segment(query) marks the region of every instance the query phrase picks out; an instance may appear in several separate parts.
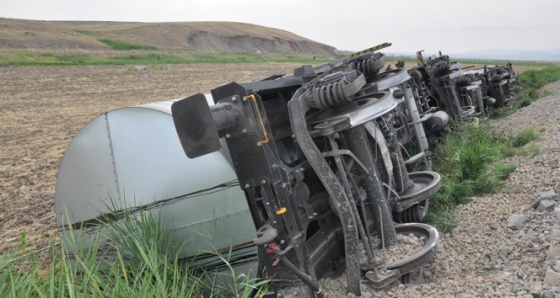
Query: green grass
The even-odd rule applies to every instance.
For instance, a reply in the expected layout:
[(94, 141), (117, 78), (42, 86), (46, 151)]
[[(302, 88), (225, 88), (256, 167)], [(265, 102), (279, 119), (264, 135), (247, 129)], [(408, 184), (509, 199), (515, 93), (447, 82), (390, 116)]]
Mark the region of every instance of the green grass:
[(520, 132), (516, 135), (510, 139), (510, 145), (515, 148), (519, 148), (527, 144), (532, 141), (537, 140), (539, 137), (538, 133), (533, 129), (531, 128), (527, 128)]
[[(234, 63), (260, 63), (264, 62), (287, 63), (296, 63), (316, 65), (330, 61), (341, 57), (329, 56), (315, 57), (309, 54), (278, 53), (270, 54), (244, 53), (238, 52), (212, 53), (199, 53), (176, 50), (172, 51), (161, 50), (156, 47), (149, 45), (134, 44), (119, 40), (102, 38), (98, 40), (112, 47), (114, 52), (100, 52), (92, 51), (75, 53), (44, 51), (26, 51), (16, 50), (5, 52), (0, 52), (0, 66), (22, 66), (87, 65), (123, 65), (144, 64), (148, 65), (157, 64), (192, 64), (209, 63), (213, 64)], [(481, 64), (486, 65), (505, 64), (505, 61), (462, 59), (462, 64)], [(514, 61), (514, 64), (520, 66), (538, 66), (543, 67), (552, 65), (550, 63), (540, 62)], [(400, 60), (411, 62), (416, 62), (416, 57), (400, 56), (389, 56), (388, 65)], [(90, 34), (86, 31), (78, 33), (85, 34)]]
[[(431, 211), (426, 221), (432, 224), (445, 233), (450, 232), (454, 225), (454, 220), (448, 218), (453, 215), (451, 211), (458, 205), (469, 203), (472, 196), (484, 193), (492, 193), (503, 187), (508, 176), (515, 170), (516, 166), (512, 164), (504, 164), (502, 160), (506, 157), (528, 152), (524, 146), (538, 138), (538, 133), (533, 129), (526, 129), (513, 136), (501, 136), (496, 134), (486, 125), (475, 126), (470, 124), (457, 127), (454, 131), (447, 134), (434, 152), (434, 169), (442, 176), (441, 189), (430, 201)], [(535, 152), (534, 147), (528, 151)]]
[(545, 96), (551, 94), (546, 92), (542, 94), (538, 89), (550, 83), (560, 80), (560, 68), (556, 66), (548, 66), (541, 70), (529, 70), (524, 72), (519, 75), (521, 86), (522, 86), (516, 102), (516, 108), (520, 108), (525, 107), (529, 105), (534, 101), (544, 95)]
[(134, 44), (119, 40), (115, 40), (111, 39), (102, 38), (98, 40), (116, 50), (159, 50), (159, 48), (155, 47), (156, 46), (146, 45)]
[(179, 51), (165, 51), (147, 50), (120, 50), (105, 52), (79, 52), (75, 53), (55, 52), (36, 52), (22, 51), (0, 52), (0, 66), (56, 66), (65, 65), (69, 66), (92, 65), (133, 65), (137, 64), (150, 65), (173, 64), (203, 64), (250, 63), (262, 63), (266, 62), (283, 63), (320, 64), (336, 58), (337, 57), (319, 57), (314, 60), (312, 55), (300, 54), (264, 54), (233, 52), (223, 53), (202, 53)]
[[(228, 297), (248, 297), (266, 290), (267, 281), (243, 275), (236, 276), (228, 262), (228, 254), (212, 252), (230, 269), (220, 273), (207, 272), (191, 263), (181, 263), (177, 254), (181, 246), (171, 245), (168, 230), (164, 229), (157, 216), (149, 212), (142, 212), (138, 215), (129, 215), (117, 223), (108, 221), (106, 234), (95, 233), (90, 236), (91, 243), (86, 247), (85, 237), (81, 237), (70, 229), (63, 232), (65, 240), (58, 246), (52, 243), (47, 254), (49, 261), (43, 261), (33, 254), (17, 258), (26, 247), (25, 232), (22, 236), (21, 247), (16, 250), (0, 255), (0, 297)], [(218, 282), (220, 275), (235, 280), (235, 284), (231, 286)], [(113, 240), (101, 246), (103, 235)]]

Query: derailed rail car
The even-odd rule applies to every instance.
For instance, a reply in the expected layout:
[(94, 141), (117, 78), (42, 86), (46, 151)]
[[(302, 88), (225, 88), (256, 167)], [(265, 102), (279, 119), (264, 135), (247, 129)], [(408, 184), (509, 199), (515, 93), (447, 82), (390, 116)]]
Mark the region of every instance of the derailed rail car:
[[(191, 257), (199, 250), (236, 248), (231, 264), (240, 272), (257, 272), (273, 278), (271, 288), (273, 295), (321, 296), (324, 292), (317, 281), (326, 274), (344, 269), (347, 277), (347, 291), (360, 296), (360, 283), (364, 278), (377, 287), (385, 286), (426, 264), (436, 254), (438, 234), (434, 228), (419, 223), (427, 211), (429, 198), (440, 188), (440, 176), (431, 170), (430, 151), (424, 130), (446, 127), (447, 113), (439, 109), (430, 81), (420, 78), (427, 73), (402, 70), (380, 71), (385, 62), (378, 48), (320, 66), (302, 66), (289, 75), (275, 75), (247, 83), (232, 83), (212, 90), (210, 95), (197, 94), (181, 100), (147, 105), (108, 112), (95, 119), (80, 131), (69, 146), (62, 163), (57, 183), (56, 204), (58, 226), (72, 225), (79, 233), (94, 228), (107, 213), (101, 210), (111, 196), (120, 210), (110, 218), (120, 219), (116, 215), (150, 209), (158, 210), (175, 240), (186, 241), (181, 257)], [(390, 247), (398, 244), (397, 235), (411, 233), (424, 237), (424, 248), (390, 265), (375, 262), (376, 246)], [(416, 156), (403, 156), (402, 146), (415, 139), (420, 150)], [(407, 166), (420, 160), (426, 164), (425, 171), (410, 173)], [(206, 232), (214, 235), (213, 245), (197, 237)], [(389, 271), (380, 274), (382, 268)]]

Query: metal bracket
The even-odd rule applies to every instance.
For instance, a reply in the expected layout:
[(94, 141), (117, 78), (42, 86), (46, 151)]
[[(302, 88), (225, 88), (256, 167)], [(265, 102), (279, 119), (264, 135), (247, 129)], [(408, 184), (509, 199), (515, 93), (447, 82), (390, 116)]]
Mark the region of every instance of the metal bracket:
[(257, 100), (254, 94), (251, 94), (247, 96), (242, 97), (244, 101), (252, 101), (254, 105), (258, 119), (264, 138), (264, 140), (257, 142), (257, 146), (261, 147), (264, 145), (269, 143), (269, 140), (267, 132), (265, 127), (264, 122), (262, 119), (258, 105)]

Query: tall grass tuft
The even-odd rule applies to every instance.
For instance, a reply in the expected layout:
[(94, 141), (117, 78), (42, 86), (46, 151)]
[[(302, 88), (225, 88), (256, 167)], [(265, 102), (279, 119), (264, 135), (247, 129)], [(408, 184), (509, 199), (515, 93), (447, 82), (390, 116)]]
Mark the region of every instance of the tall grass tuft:
[[(497, 165), (504, 157), (502, 152), (509, 148), (515, 155), (515, 148), (510, 144), (517, 144), (517, 141), (511, 141), (492, 132), (488, 126), (484, 125), (477, 126), (471, 125), (465, 125), (457, 127), (443, 138), (442, 143), (435, 149), (434, 168), (442, 177), (442, 186), (440, 191), (431, 199), (432, 213), (426, 220), (443, 231), (448, 230), (451, 226), (452, 221), (447, 219), (456, 205), (470, 203), (470, 197), (482, 193), (488, 193), (493, 192), (502, 187), (505, 179), (516, 167)], [(524, 137), (516, 136), (511, 140), (524, 139)]]
[(509, 140), (512, 147), (517, 148), (519, 148), (527, 144), (532, 141), (537, 140), (539, 137), (538, 133), (533, 129), (531, 128), (527, 128), (520, 132)]
[[(108, 221), (103, 229), (86, 234), (81, 230), (73, 230), (71, 225), (62, 232), (62, 240), (60, 246), (52, 244), (46, 256), (49, 261), (42, 261), (33, 255), (18, 259), (18, 251), (9, 252), (0, 256), (0, 297), (203, 297), (210, 293), (218, 297), (247, 297), (265, 290), (267, 281), (243, 275), (236, 276), (227, 256), (217, 252), (212, 252), (217, 260), (221, 260), (229, 270), (220, 273), (210, 272), (198, 267), (190, 261), (181, 261), (178, 254), (182, 247), (170, 242), (169, 235), (156, 213), (142, 211), (136, 214), (128, 214), (118, 222)], [(236, 281), (236, 286), (228, 287), (221, 283), (213, 282), (219, 274), (227, 276)]]
[(469, 124), (457, 127), (446, 135), (436, 149), (434, 155), (434, 169), (442, 176), (441, 189), (435, 196), (430, 199), (431, 211), (426, 221), (433, 224), (442, 231), (450, 231), (454, 225), (450, 217), (455, 206), (471, 202), (470, 197), (483, 193), (492, 193), (504, 186), (507, 178), (517, 167), (512, 164), (504, 164), (503, 159), (508, 156), (531, 154), (538, 152), (538, 146), (524, 146), (539, 138), (537, 131), (530, 128), (524, 130), (513, 136), (506, 136), (498, 135), (486, 125), (475, 126)]

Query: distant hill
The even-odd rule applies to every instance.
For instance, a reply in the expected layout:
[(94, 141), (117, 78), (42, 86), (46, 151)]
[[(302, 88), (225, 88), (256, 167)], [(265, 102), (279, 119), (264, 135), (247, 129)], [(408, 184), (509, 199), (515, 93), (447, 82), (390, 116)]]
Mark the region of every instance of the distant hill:
[(471, 51), (453, 55), (454, 58), (464, 58), (487, 59), (511, 60), (524, 61), (522, 60), (533, 61), (560, 61), (560, 49), (540, 50), (522, 50), (500, 49), (490, 49), (484, 50)]
[(274, 53), (306, 53), (316, 55), (332, 55), (336, 51), (335, 47), (313, 41), (287, 31), (261, 26), (243, 23), (225, 22), (191, 22), (169, 23), (109, 22), (85, 21), (42, 21), (0, 18), (0, 48), (58, 50), (114, 50), (116, 45), (127, 45), (139, 48), (169, 50), (183, 50), (197, 52), (251, 52)]
[[(553, 62), (560, 61), (560, 49), (540, 50), (523, 50), (501, 49), (488, 49), (486, 50), (479, 50), (460, 53), (450, 53), (446, 51), (442, 51), (442, 54), (449, 55), (451, 59), (470, 59), (493, 60), (529, 61), (534, 61)], [(416, 57), (416, 53), (412, 52), (390, 52), (384, 54), (392, 56), (401, 56)], [(423, 52), (423, 58), (440, 55), (437, 53)]]

